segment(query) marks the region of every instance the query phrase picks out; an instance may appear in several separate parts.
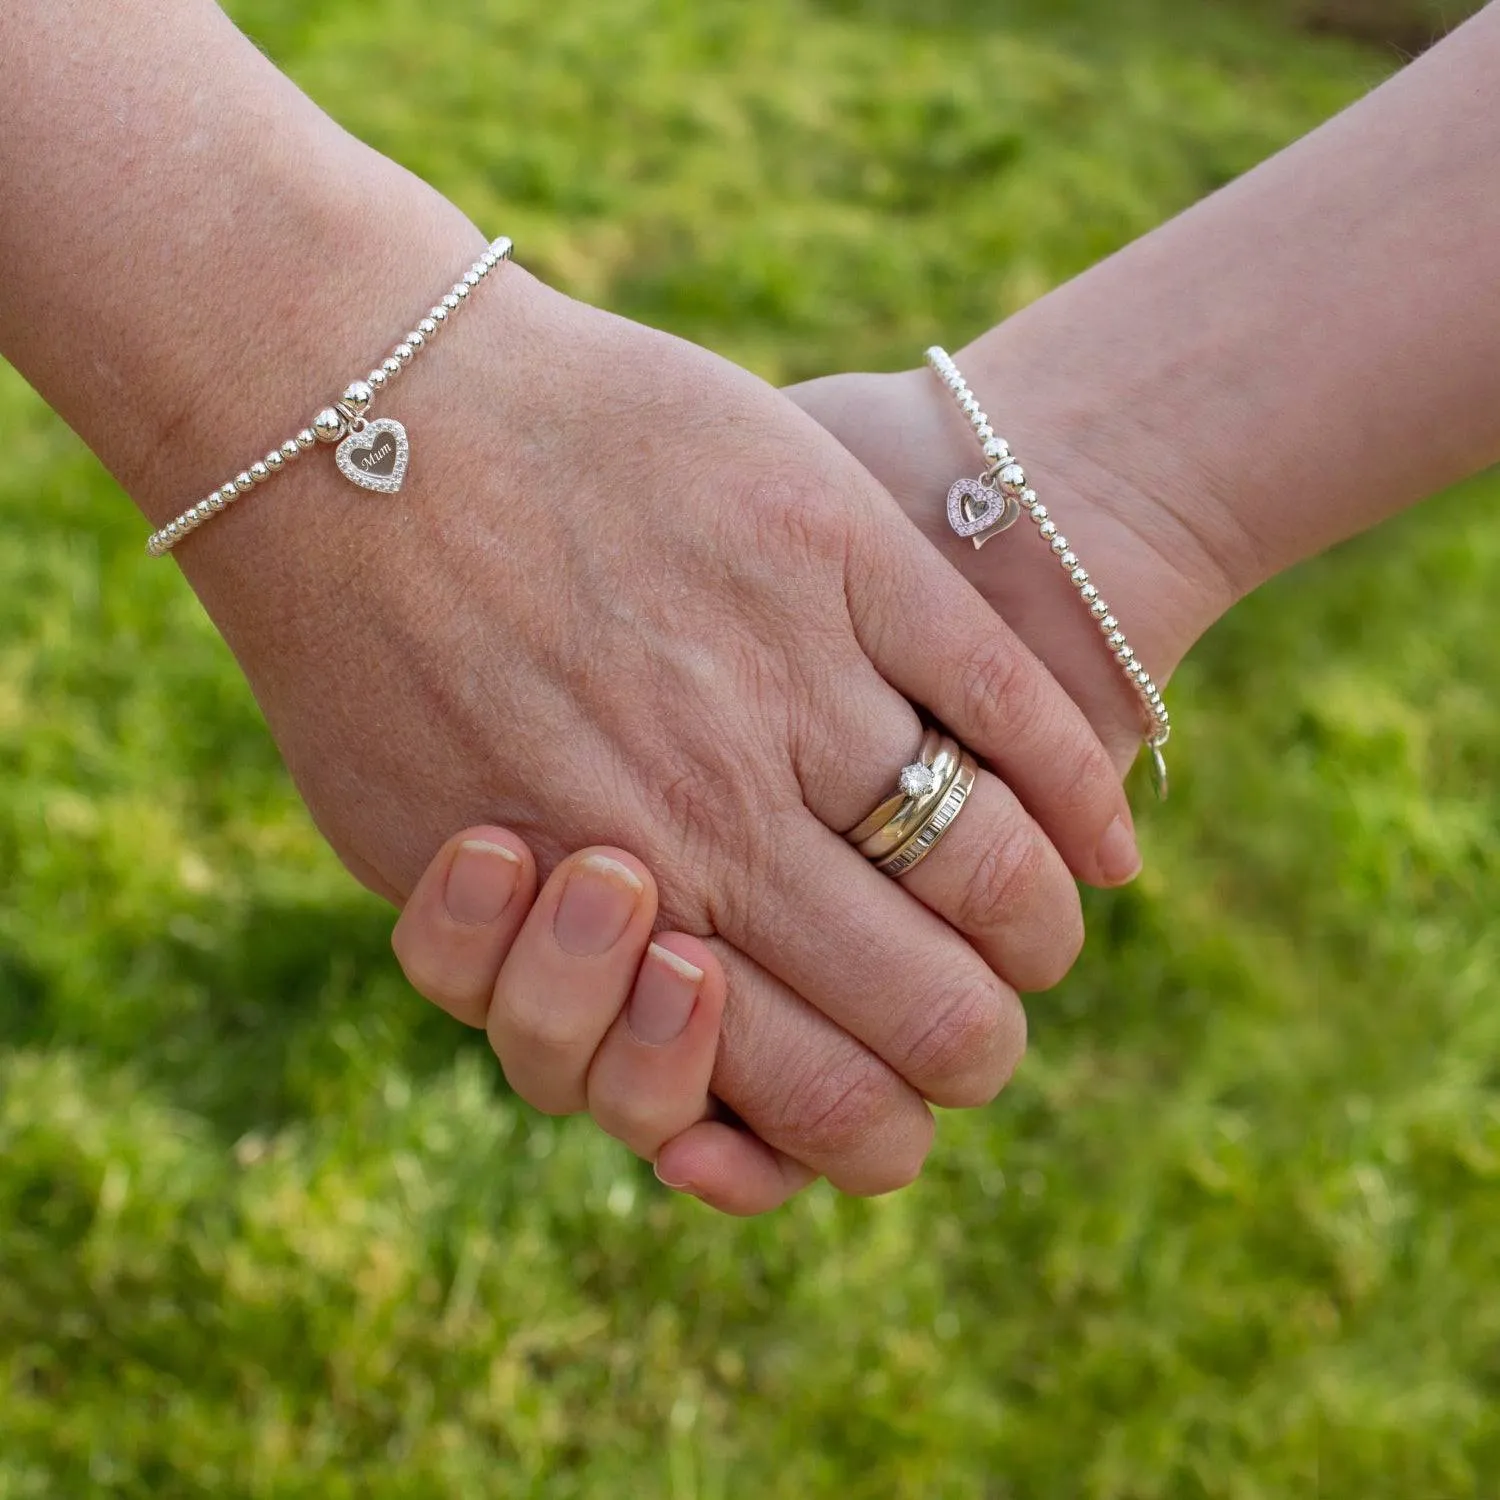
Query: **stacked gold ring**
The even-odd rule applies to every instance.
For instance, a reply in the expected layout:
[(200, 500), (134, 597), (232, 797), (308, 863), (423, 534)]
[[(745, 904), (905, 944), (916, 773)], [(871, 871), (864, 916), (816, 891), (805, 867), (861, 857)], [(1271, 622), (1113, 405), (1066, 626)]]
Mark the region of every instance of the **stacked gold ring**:
[(924, 736), (917, 760), (902, 770), (898, 791), (885, 799), (845, 837), (881, 872), (896, 878), (910, 871), (933, 850), (964, 807), (978, 774), (975, 758), (952, 738), (930, 729)]

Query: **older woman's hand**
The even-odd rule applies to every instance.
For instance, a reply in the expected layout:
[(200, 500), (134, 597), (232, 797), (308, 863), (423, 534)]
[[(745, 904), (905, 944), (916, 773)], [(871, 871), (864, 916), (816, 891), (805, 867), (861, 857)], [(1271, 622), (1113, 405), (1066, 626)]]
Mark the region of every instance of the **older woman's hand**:
[[(891, 1189), (914, 1176), (931, 1139), (926, 1101), (965, 1106), (991, 1098), (1023, 1050), (1024, 1018), (1014, 990), (1051, 985), (1070, 967), (1082, 937), (1073, 873), (1103, 883), (1134, 873), (1129, 814), (1109, 759), (1068, 697), (840, 446), (773, 389), (704, 350), (578, 304), (507, 267), (382, 404), (411, 432), (411, 470), (400, 498), (371, 498), (310, 463), (192, 538), (181, 559), (245, 668), (310, 809), (344, 860), (371, 886), (399, 899), (450, 828), (487, 818), (518, 830), (547, 864), (585, 843), (621, 843), (645, 859), (661, 882), (663, 915), (682, 931), (716, 936), (732, 993), (715, 1091), (769, 1143), (853, 1192)], [(918, 704), (989, 763), (953, 832), (901, 886), (879, 874), (839, 837), (887, 793), (921, 737)], [(414, 291), (473, 255), (434, 236), (434, 251), (401, 278)], [(568, 1014), (537, 1014), (539, 1045), (575, 1045)]]

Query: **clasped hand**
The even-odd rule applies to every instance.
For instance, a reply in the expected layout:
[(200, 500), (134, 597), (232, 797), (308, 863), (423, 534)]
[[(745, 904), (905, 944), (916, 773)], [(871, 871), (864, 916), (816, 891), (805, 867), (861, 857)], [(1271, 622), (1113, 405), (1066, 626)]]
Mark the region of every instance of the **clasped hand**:
[[(1000, 1090), (1024, 1049), (1025, 1023), (1017, 991), (1053, 985), (1075, 959), (1083, 935), (1074, 878), (1110, 884), (1133, 873), (1134, 843), (1117, 769), (1076, 703), (854, 456), (785, 395), (705, 350), (574, 302), (509, 267), (432, 360), (403, 383), (402, 416), (413, 436), (412, 474), (398, 503), (369, 505), (330, 475), (300, 475), (325, 521), (287, 545), (264, 503), (232, 519), (278, 558), (269, 582), (217, 567), (205, 531), (197, 587), (244, 665), (292, 772), (319, 825), (352, 870), (375, 890), (400, 900), (453, 829), (484, 822), (547, 870), (572, 851), (604, 844), (659, 895), (633, 904), (620, 951), (632, 956), (658, 920), (728, 992), (710, 1092), (747, 1127), (690, 1139), (726, 1208), (765, 1208), (818, 1174), (851, 1193), (881, 1192), (912, 1180), (931, 1143), (932, 1105), (979, 1106)], [(590, 1069), (606, 1065), (597, 1006), (535, 968), (522, 1002), (491, 1007), (500, 942), (461, 984), (454, 979), (478, 941), (435, 900), (419, 898), (402, 931), (430, 919), (440, 931), (401, 950), (416, 986), (470, 1024), (488, 1024), (511, 1082), (530, 1103), (554, 1113), (591, 1108)], [(934, 854), (899, 882), (877, 873), (841, 836), (887, 795), (920, 741), (924, 716), (942, 725), (982, 762), (969, 804)], [(669, 1137), (621, 1129), (652, 1156)], [(515, 923), (531, 902), (527, 875), (505, 920)], [(972, 463), (957, 444), (933, 464)]]

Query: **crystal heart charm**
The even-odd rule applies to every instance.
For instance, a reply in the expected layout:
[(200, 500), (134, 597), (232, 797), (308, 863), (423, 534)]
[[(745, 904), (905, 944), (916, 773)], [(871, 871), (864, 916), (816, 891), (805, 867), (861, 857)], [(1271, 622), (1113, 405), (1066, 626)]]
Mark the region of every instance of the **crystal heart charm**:
[(1020, 515), (1020, 503), (996, 486), (987, 485), (982, 480), (966, 478), (958, 480), (949, 490), (947, 500), (947, 514), (950, 526), (960, 538), (973, 538), (976, 548), (1014, 523)]
[(384, 493), (395, 493), (400, 490), (408, 465), (409, 451), (406, 431), (401, 423), (391, 418), (375, 418), (362, 423), (358, 430), (352, 431), (340, 442), (335, 452), (335, 459), (339, 469), (353, 484)]

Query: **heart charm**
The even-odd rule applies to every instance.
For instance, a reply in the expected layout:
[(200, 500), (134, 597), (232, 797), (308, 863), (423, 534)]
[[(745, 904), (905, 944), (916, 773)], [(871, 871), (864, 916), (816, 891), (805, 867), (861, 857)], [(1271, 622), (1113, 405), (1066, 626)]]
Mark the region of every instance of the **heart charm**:
[(997, 487), (988, 486), (978, 479), (965, 478), (958, 481), (950, 488), (947, 499), (947, 514), (950, 526), (960, 538), (973, 538), (976, 548), (1014, 523), (1020, 516), (1020, 503)]
[(408, 466), (409, 450), (406, 432), (401, 422), (388, 418), (366, 420), (358, 431), (351, 431), (339, 444), (335, 452), (335, 460), (341, 472), (355, 485), (385, 493), (395, 493), (400, 490)]

